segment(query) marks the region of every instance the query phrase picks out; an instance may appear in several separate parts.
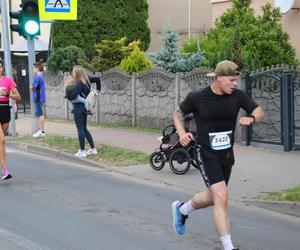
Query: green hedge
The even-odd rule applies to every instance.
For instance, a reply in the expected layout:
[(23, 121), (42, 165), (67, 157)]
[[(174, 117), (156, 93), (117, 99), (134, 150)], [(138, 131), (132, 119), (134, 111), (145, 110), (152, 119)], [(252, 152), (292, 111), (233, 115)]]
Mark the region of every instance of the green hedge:
[(139, 40), (142, 42), (141, 47), (144, 51), (148, 48), (150, 43), (150, 31), (147, 24), (148, 14), (148, 5), (146, 0), (108, 0), (78, 0), (78, 21), (57, 21), (52, 26), (52, 31), (51, 35), (53, 40), (53, 45), (55, 49), (62, 48), (72, 45), (78, 46), (83, 49), (88, 57), (92, 58), (96, 49), (95, 50), (95, 45), (104, 39), (111, 40), (116, 40), (122, 37), (127, 37), (129, 42), (135, 40)]

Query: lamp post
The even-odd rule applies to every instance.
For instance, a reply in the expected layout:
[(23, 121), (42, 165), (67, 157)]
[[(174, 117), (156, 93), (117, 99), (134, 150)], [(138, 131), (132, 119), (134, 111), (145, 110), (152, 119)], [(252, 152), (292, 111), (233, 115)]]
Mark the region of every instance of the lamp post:
[(188, 0), (188, 39), (190, 43), (191, 33), (191, 0)]

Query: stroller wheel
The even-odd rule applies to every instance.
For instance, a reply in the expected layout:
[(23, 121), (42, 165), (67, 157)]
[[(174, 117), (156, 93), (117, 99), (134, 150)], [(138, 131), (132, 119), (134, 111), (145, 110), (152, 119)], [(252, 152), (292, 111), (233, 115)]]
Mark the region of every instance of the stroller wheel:
[(163, 168), (165, 164), (165, 160), (163, 154), (160, 152), (153, 152), (149, 157), (149, 162), (151, 167), (155, 170), (157, 170), (157, 171), (162, 169)]
[(177, 148), (179, 149), (174, 150), (170, 157), (169, 162), (171, 170), (176, 174), (177, 174), (181, 175), (186, 173), (190, 169), (191, 163), (191, 158), (189, 154), (186, 150), (182, 148)]

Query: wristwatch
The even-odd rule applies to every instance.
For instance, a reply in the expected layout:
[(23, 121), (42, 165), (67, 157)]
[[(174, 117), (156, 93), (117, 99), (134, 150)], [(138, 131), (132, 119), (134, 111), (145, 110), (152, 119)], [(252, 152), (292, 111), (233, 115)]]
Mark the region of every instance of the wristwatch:
[(10, 92), (8, 92), (4, 95), (7, 97), (11, 96), (10, 95)]

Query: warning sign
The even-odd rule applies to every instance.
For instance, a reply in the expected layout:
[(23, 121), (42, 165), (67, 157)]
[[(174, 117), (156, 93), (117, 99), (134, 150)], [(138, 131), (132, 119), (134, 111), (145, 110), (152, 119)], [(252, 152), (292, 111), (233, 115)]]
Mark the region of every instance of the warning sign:
[(47, 2), (46, 0), (46, 4), (45, 8), (46, 12), (69, 12), (71, 11), (70, 4), (70, 0), (48, 0)]
[(39, 11), (40, 19), (43, 20), (77, 20), (77, 0), (38, 0), (39, 2)]

